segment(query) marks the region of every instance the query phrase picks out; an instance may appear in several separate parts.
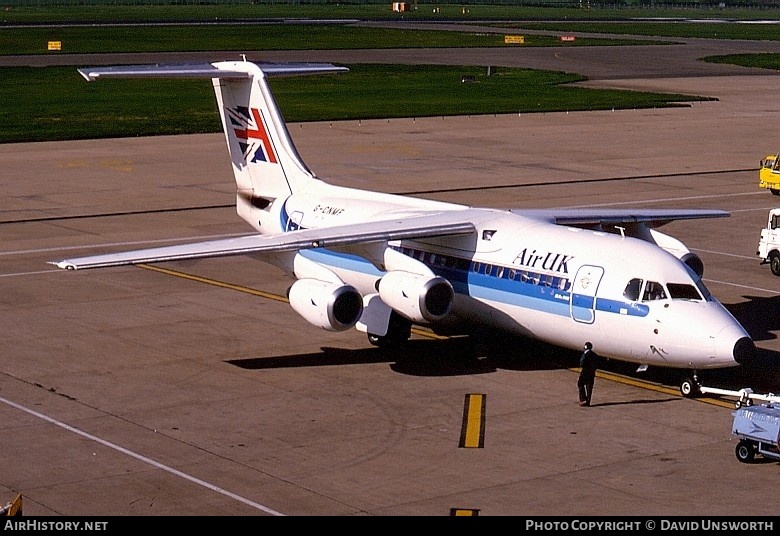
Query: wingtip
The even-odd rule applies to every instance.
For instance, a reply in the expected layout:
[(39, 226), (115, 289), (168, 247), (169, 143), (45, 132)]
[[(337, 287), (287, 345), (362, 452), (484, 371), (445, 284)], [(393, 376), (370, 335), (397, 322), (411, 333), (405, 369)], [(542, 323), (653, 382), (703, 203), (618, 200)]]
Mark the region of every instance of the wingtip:
[(59, 268), (64, 269), (75, 270), (76, 266), (73, 264), (65, 260), (61, 261), (52, 261), (47, 263), (58, 267)]
[(76, 70), (79, 72), (79, 73), (86, 81), (91, 82), (95, 81), (98, 77), (91, 72), (90, 73), (90, 69), (86, 68), (81, 68)]

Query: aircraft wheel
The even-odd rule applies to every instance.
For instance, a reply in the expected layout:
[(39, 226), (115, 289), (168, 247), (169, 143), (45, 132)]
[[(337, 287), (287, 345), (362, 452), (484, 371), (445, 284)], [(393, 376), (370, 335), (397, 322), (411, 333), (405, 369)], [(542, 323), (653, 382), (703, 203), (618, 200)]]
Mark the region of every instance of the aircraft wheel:
[(374, 346), (381, 347), (383, 343), (384, 336), (380, 336), (375, 334), (368, 333), (367, 337), (370, 344)]
[(770, 256), (770, 266), (772, 273), (776, 276), (780, 276), (780, 256), (777, 252), (773, 252)]
[(402, 345), (407, 339), (395, 336), (390, 336), (389, 334), (384, 336), (380, 336), (375, 334), (368, 334), (368, 340), (371, 345), (381, 348), (396, 348)]
[(735, 449), (735, 454), (738, 460), (743, 463), (749, 463), (753, 461), (755, 456), (755, 446), (751, 441), (742, 439), (744, 440), (740, 440)]
[(407, 319), (393, 312), (390, 317), (387, 334), (383, 336), (369, 333), (368, 336), (369, 343), (380, 348), (386, 348), (397, 347), (401, 345), (409, 339), (411, 335), (411, 322)]
[(690, 398), (694, 398), (700, 394), (700, 391), (698, 381), (691, 377), (686, 377), (681, 383), (680, 387), (680, 391), (683, 397)]
[(403, 344), (406, 339), (401, 338), (393, 336), (389, 334), (384, 336), (373, 334), (368, 334), (368, 340), (371, 345), (381, 348), (396, 348)]

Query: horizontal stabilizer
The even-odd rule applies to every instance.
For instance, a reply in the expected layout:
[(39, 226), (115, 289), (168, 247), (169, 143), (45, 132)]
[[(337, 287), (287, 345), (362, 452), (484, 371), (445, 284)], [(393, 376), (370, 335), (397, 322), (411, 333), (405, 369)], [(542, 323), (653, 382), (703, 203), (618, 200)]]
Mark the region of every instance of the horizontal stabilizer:
[[(201, 78), (208, 79), (221, 78), (225, 79), (234, 78), (250, 78), (253, 74), (247, 70), (233, 69), (207, 63), (198, 64), (164, 64), (113, 66), (81, 68), (77, 71), (88, 81), (95, 81), (102, 78)], [(268, 76), (320, 74), (349, 71), (347, 67), (341, 67), (328, 63), (258, 63), (257, 66)]]

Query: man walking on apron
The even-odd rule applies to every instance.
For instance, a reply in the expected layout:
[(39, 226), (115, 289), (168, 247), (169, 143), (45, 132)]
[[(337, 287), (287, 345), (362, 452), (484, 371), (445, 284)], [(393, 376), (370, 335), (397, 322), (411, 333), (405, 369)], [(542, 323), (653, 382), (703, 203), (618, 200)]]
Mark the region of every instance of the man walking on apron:
[(597, 363), (598, 357), (592, 349), (592, 344), (586, 341), (580, 360), (580, 365), (581, 369), (578, 381), (579, 403), (582, 406), (590, 406), (597, 367)]

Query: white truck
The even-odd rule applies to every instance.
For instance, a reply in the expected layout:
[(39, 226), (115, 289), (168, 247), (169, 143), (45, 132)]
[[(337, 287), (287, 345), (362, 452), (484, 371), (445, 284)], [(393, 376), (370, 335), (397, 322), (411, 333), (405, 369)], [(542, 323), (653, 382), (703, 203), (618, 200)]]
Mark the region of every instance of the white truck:
[(769, 263), (772, 273), (776, 276), (780, 276), (780, 208), (770, 209), (769, 213), (767, 226), (761, 230), (757, 254), (761, 260), (761, 264)]

